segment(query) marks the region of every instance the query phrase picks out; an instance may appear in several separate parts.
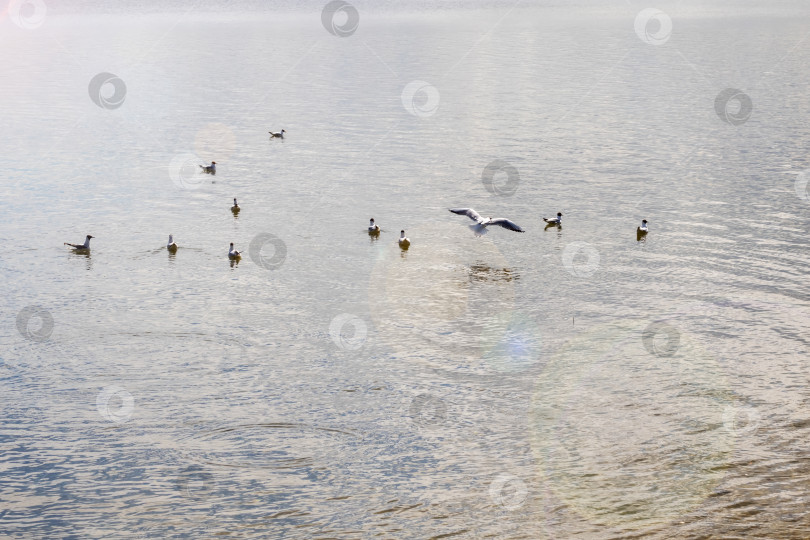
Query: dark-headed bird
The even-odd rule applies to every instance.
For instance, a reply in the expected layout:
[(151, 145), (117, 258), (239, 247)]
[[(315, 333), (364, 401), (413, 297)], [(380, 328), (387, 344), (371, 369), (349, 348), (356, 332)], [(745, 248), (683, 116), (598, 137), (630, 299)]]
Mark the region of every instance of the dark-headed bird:
[(401, 235), (398, 241), (399, 246), (403, 249), (406, 250), (408, 249), (410, 245), (410, 240), (405, 236), (405, 232), (406, 231), (402, 230)]
[(236, 259), (241, 257), (241, 252), (236, 250), (235, 251), (234, 244), (230, 242), (230, 247), (228, 255), (230, 259)]
[(449, 209), (450, 212), (461, 215), (465, 215), (475, 222), (475, 225), (470, 225), (470, 229), (474, 232), (476, 236), (484, 236), (487, 232), (487, 227), (494, 225), (500, 226), (509, 230), (522, 233), (525, 232), (522, 228), (510, 220), (505, 218), (493, 218), (489, 217), (485, 218), (481, 217), (474, 209), (468, 208), (458, 208), (454, 209)]
[(89, 250), (89, 248), (90, 240), (95, 237), (88, 235), (87, 234), (84, 244), (78, 244), (64, 243), (64, 245), (68, 246), (74, 249), (75, 250)]

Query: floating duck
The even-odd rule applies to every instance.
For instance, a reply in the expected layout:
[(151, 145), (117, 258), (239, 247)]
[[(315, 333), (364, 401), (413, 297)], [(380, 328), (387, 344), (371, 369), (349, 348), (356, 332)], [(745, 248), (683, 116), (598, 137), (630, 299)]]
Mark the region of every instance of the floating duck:
[(547, 223), (551, 225), (561, 225), (561, 219), (563, 214), (559, 212), (558, 212), (556, 217), (547, 219), (548, 218), (543, 218), (543, 220)]
[(95, 237), (91, 236), (92, 235), (87, 235), (85, 240), (83, 244), (78, 244), (64, 243), (64, 245), (68, 246), (74, 249), (75, 250), (89, 250), (89, 249), (90, 240)]
[(375, 224), (375, 222), (374, 218), (370, 218), (370, 221), (368, 229), (368, 233), (371, 234), (379, 234), (380, 230), (379, 226)]
[(241, 257), (241, 252), (234, 249), (234, 243), (230, 243), (230, 247), (228, 255), (230, 259), (236, 259)]
[(505, 218), (493, 218), (489, 217), (485, 218), (481, 217), (474, 209), (468, 208), (459, 208), (455, 209), (449, 209), (450, 212), (461, 215), (465, 215), (477, 223), (470, 226), (476, 236), (484, 236), (487, 232), (487, 227), (491, 225), (497, 225), (516, 232), (525, 232), (522, 228), (513, 222)]
[(169, 237), (168, 241), (167, 246), (166, 245), (168, 251), (173, 253), (177, 251), (178, 246), (177, 245), (173, 240), (173, 235), (170, 234)]
[(212, 161), (210, 166), (199, 165), (202, 170), (203, 174), (204, 173), (215, 175), (216, 173), (216, 162)]
[(399, 246), (403, 249), (406, 250), (408, 249), (410, 245), (410, 240), (405, 236), (405, 232), (406, 231), (402, 230), (401, 235), (398, 241)]
[(272, 138), (279, 138), (283, 139), (284, 137), (285, 130), (283, 129), (279, 132), (269, 132), (271, 137)]

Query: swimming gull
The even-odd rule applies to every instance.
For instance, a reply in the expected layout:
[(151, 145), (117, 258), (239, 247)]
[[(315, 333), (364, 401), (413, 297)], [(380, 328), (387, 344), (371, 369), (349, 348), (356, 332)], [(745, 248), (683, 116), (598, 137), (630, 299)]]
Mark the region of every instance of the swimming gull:
[(400, 247), (404, 249), (408, 249), (410, 245), (410, 240), (405, 236), (405, 232), (406, 231), (402, 230), (401, 235), (398, 241)]
[(240, 258), (241, 254), (241, 252), (234, 249), (234, 244), (230, 242), (230, 247), (229, 252), (228, 254), (229, 258), (233, 259)]
[(79, 250), (87, 250), (89, 249), (90, 239), (95, 238), (92, 236), (87, 234), (84, 244), (77, 244), (65, 243), (63, 244), (69, 246), (74, 249)]

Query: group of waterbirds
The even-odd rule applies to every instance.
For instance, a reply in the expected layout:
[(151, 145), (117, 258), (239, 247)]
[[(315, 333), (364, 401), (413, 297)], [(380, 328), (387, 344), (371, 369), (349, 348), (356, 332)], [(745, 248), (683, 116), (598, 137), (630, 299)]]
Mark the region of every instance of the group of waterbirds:
[[(455, 214), (467, 216), (476, 223), (469, 226), (476, 236), (480, 237), (487, 234), (487, 226), (496, 225), (512, 231), (521, 233), (526, 232), (521, 227), (512, 221), (506, 218), (494, 218), (490, 217), (484, 218), (475, 210), (471, 208), (450, 208), (449, 211)], [(558, 212), (555, 218), (542, 218), (547, 223), (546, 228), (554, 226), (561, 228), (562, 217), (562, 213)], [(369, 235), (377, 237), (380, 233), (381, 229), (375, 222), (374, 218), (370, 218), (368, 229)], [(401, 235), (398, 241), (400, 247), (405, 250), (409, 249), (411, 242), (405, 235), (405, 231), (401, 229)], [(637, 236), (640, 237), (648, 233), (647, 220), (643, 218), (641, 226), (637, 228)]]
[[(475, 221), (475, 225), (470, 226), (476, 236), (481, 236), (487, 233), (486, 228), (491, 225), (497, 225), (516, 232), (525, 232), (522, 228), (510, 220), (503, 218), (482, 218), (474, 209), (468, 208), (449, 209), (450, 212), (461, 215), (464, 215)], [(368, 230), (369, 235), (377, 237), (381, 230), (372, 216), (369, 223)], [(401, 230), (400, 237), (397, 242), (403, 250), (407, 250), (411, 244), (410, 239), (406, 237), (404, 230)]]
[[(83, 244), (64, 243), (64, 245), (71, 247), (74, 251), (81, 252), (89, 252), (90, 246), (90, 240), (95, 237), (91, 235), (87, 235)], [(212, 161), (210, 165), (199, 165), (202, 173), (216, 175), (216, 162)], [(171, 253), (176, 253), (178, 246), (170, 233), (166, 249)], [(235, 249), (231, 242), (228, 254), (229, 259), (239, 259), (242, 252)], [(241, 209), (235, 197), (230, 211), (237, 216)], [(280, 132), (269, 132), (272, 138), (284, 138), (285, 130), (282, 128)]]
[[(475, 210), (471, 208), (450, 208), (449, 211), (455, 214), (466, 216), (476, 223), (469, 226), (476, 236), (482, 236), (487, 234), (487, 226), (496, 225), (515, 232), (526, 232), (519, 225), (506, 218), (484, 218)], [(63, 243), (77, 251), (89, 251), (92, 235), (87, 235), (83, 244)], [(546, 228), (554, 226), (561, 228), (563, 214), (559, 211), (555, 217), (542, 219), (547, 223)], [(381, 230), (372, 217), (369, 222), (368, 231), (369, 235), (376, 237), (380, 234)], [(406, 237), (405, 232), (403, 229), (397, 242), (403, 250), (407, 250), (410, 246), (410, 239)], [(212, 160), (211, 165), (199, 165), (203, 173), (216, 175), (216, 162)], [(228, 254), (229, 259), (240, 259), (242, 252), (234, 249), (234, 243), (230, 243)], [(637, 228), (637, 234), (639, 239), (648, 232), (647, 220), (643, 218), (641, 226)], [(178, 247), (170, 233), (166, 247), (169, 252), (175, 253)], [(236, 216), (242, 210), (235, 197), (230, 211)], [(269, 132), (272, 138), (284, 138), (285, 129), (278, 132)]]
[[(91, 235), (87, 235), (83, 244), (64, 243), (64, 245), (71, 247), (75, 252), (89, 252), (90, 246), (90, 240), (95, 237)], [(178, 246), (174, 240), (172, 234), (170, 234), (167, 242), (166, 249), (171, 253), (176, 253)], [(242, 251), (235, 250), (234, 243), (230, 243), (228, 255), (230, 259), (240, 259)], [(230, 208), (235, 217), (241, 210), (235, 197), (233, 200), (233, 206)]]
[[(471, 208), (450, 208), (449, 211), (455, 214), (467, 216), (476, 223), (469, 226), (476, 236), (482, 236), (487, 234), (487, 226), (496, 225), (515, 232), (525, 233), (519, 225), (506, 218), (483, 218), (478, 212)], [(63, 243), (77, 251), (89, 251), (92, 235), (87, 235), (83, 244)], [(368, 230), (369, 235), (377, 237), (382, 231), (372, 216), (369, 223)], [(542, 218), (548, 224), (546, 227), (554, 226), (561, 227), (562, 213), (558, 212), (555, 218)], [(406, 237), (405, 231), (401, 229), (401, 234), (398, 243), (403, 250), (407, 250), (411, 245), (410, 239)], [(242, 251), (234, 249), (234, 243), (230, 243), (228, 255), (231, 259), (240, 259)], [(637, 227), (637, 236), (641, 237), (647, 234), (648, 230), (647, 220), (643, 218), (641, 226)], [(166, 248), (170, 253), (175, 253), (178, 247), (170, 233)], [(241, 210), (235, 197), (230, 211), (236, 216)]]

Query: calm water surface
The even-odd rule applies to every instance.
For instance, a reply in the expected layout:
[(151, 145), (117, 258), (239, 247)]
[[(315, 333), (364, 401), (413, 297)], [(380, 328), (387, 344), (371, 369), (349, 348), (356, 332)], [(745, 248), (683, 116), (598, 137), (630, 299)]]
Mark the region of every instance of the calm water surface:
[[(277, 13), (236, 11), (83, 15), (52, 6), (40, 28), (24, 31), (7, 16), (0, 22), (3, 180), (0, 186), (2, 317), (0, 324), (0, 533), (10, 537), (109, 538), (397, 537), (604, 538), (806, 537), (810, 526), (808, 344), (808, 155), (808, 12), (662, 6), (673, 25), (663, 44), (646, 43), (633, 29), (643, 7), (617, 3), (595, 9), (528, 6), (393, 12), (359, 4), (359, 29), (345, 38), (327, 33), (317, 4)], [(478, 239), (446, 208), (458, 205), (513, 219), (526, 234), (497, 229)], [(746, 120), (745, 99), (728, 104), (733, 123), (719, 118), (714, 101), (725, 88), (737, 88), (753, 105)], [(120, 96), (107, 84), (93, 102), (87, 85), (104, 71), (126, 83)], [(485, 168), (500, 159), (518, 175), (495, 174), (492, 191), (481, 182)], [(61, 243), (77, 241), (94, 234), (91, 254), (71, 253)], [(563, 228), (544, 229), (543, 217), (564, 212)], [(196, 165), (216, 160), (217, 176), (199, 175)], [(226, 257), (230, 241), (247, 253), (236, 263)], [(372, 215), (383, 229), (377, 239), (364, 232)], [(401, 228), (413, 242), (407, 252), (395, 244)], [(163, 247), (170, 232), (181, 248), (172, 256)], [(650, 221), (649, 236), (635, 237), (641, 217)], [(285, 140), (269, 140), (267, 131), (283, 129)], [(243, 208), (236, 217), (229, 210), (234, 196)]]

